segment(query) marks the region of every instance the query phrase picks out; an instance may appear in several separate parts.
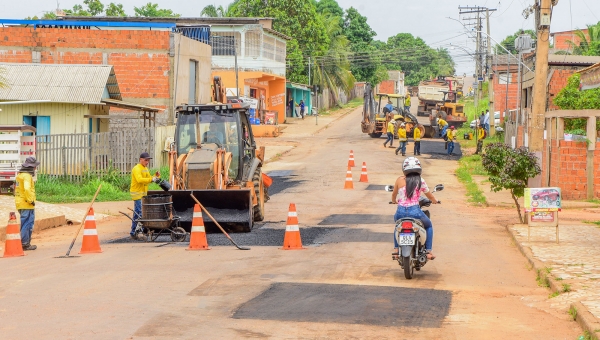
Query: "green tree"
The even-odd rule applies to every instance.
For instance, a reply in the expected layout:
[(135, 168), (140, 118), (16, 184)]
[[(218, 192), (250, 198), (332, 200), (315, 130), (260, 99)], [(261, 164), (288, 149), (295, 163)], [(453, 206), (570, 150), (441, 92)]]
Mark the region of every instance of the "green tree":
[(317, 15), (316, 8), (313, 2), (302, 0), (238, 0), (232, 4), (230, 14), (235, 17), (269, 17), (274, 18), (273, 29), (292, 38), (287, 44), (287, 78), (293, 81), (304, 83), (308, 82), (306, 56), (320, 56), (326, 53), (329, 42), (322, 16)]
[(169, 9), (164, 9), (158, 8), (158, 4), (149, 2), (145, 5), (140, 7), (134, 7), (135, 16), (138, 17), (180, 17), (180, 14), (175, 13)]
[(368, 82), (372, 84), (377, 84), (388, 77), (385, 67), (382, 65), (379, 50), (374, 40), (376, 33), (367, 23), (367, 18), (362, 16), (355, 8), (351, 7), (345, 12), (344, 19), (343, 33), (348, 39), (353, 56), (351, 58), (351, 70), (356, 80)]
[(104, 12), (104, 6), (100, 0), (83, 0), (83, 4), (87, 7), (85, 8), (80, 4), (74, 5), (72, 10), (64, 10), (67, 15), (78, 16), (95, 16)]
[(227, 11), (223, 6), (207, 5), (202, 10), (200, 15), (203, 17), (227, 17), (228, 15)]
[(126, 17), (127, 15), (124, 10), (122, 4), (116, 4), (111, 2), (107, 7), (106, 10), (106, 16), (113, 17)]
[(344, 13), (343, 9), (340, 7), (336, 0), (320, 0), (320, 1), (316, 3), (316, 6), (317, 12), (323, 14), (328, 13), (334, 16), (341, 17), (339, 18), (343, 17)]
[(514, 149), (503, 143), (494, 143), (486, 145), (485, 153), (482, 157), (482, 164), (484, 168), (488, 173), (492, 191), (497, 192), (503, 190), (509, 190), (516, 206), (521, 223), (524, 223), (518, 198), (524, 196), (524, 190), (528, 185), (528, 180), (540, 174), (541, 170), (537, 162), (537, 157), (526, 148), (522, 147)]
[[(569, 77), (567, 84), (553, 99), (554, 104), (564, 110), (569, 110), (600, 109), (600, 88), (597, 88), (580, 91), (580, 74), (576, 73)], [(576, 119), (565, 119), (565, 131), (580, 130), (586, 130), (587, 123), (586, 119), (578, 118)], [(600, 120), (597, 120), (596, 126), (596, 130), (600, 130)]]
[(339, 88), (349, 94), (354, 86), (355, 79), (350, 70), (350, 64), (348, 60), (349, 43), (347, 38), (343, 35), (343, 31), (338, 16), (327, 14), (324, 19), (326, 29), (330, 42), (328, 51), (325, 55), (317, 59), (314, 68), (314, 84), (319, 84), (323, 90), (328, 90), (334, 99), (335, 104), (339, 106), (339, 100), (337, 90)]
[(573, 50), (572, 54), (578, 55), (593, 56), (600, 56), (600, 21), (596, 25), (587, 25), (588, 32), (587, 36), (582, 30), (575, 30), (575, 36), (579, 39), (579, 44), (576, 44), (572, 41), (568, 40), (567, 42)]
[[(514, 44), (517, 37), (522, 34), (527, 34), (531, 36), (534, 41), (536, 39), (536, 35), (535, 31), (531, 30), (520, 30), (511, 35), (507, 36), (506, 38), (501, 41), (500, 45), (501, 45), (515, 55), (519, 53), (515, 48)], [(496, 54), (507, 54), (506, 50), (496, 44), (494, 48)]]

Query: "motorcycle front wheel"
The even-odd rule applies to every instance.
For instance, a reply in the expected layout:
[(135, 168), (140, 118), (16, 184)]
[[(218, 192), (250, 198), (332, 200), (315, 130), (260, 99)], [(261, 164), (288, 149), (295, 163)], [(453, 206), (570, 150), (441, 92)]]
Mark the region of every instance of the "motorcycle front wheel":
[(414, 266), (412, 265), (410, 256), (406, 257), (402, 257), (404, 273), (406, 279), (411, 279), (413, 278), (414, 270)]

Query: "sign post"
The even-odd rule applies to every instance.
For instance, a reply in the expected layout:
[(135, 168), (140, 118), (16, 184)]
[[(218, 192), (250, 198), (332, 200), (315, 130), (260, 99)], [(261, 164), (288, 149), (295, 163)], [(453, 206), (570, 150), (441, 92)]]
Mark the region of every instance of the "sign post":
[(559, 244), (558, 212), (561, 211), (561, 190), (557, 187), (549, 187), (547, 188), (525, 188), (524, 199), (525, 212), (528, 213), (528, 242), (530, 238), (530, 228), (539, 226), (554, 227), (556, 228), (556, 243)]

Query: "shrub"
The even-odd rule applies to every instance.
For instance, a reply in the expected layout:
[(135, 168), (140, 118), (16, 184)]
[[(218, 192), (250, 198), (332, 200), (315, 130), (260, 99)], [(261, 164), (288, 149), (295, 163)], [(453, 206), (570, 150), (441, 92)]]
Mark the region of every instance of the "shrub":
[(509, 190), (517, 208), (520, 221), (524, 223), (519, 203), (518, 198), (524, 196), (524, 190), (527, 186), (528, 180), (540, 174), (541, 170), (536, 156), (524, 147), (513, 149), (509, 146), (503, 143), (494, 143), (486, 145), (486, 151), (483, 157), (483, 167), (488, 173), (492, 191)]

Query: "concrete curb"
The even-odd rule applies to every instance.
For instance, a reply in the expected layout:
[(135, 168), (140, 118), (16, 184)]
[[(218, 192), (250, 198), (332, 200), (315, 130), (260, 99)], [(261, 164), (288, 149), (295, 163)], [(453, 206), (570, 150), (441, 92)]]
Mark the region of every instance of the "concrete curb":
[[(546, 282), (552, 292), (562, 292), (562, 288), (559, 282), (558, 282), (546, 272), (545, 267), (542, 262), (535, 259), (531, 250), (523, 245), (519, 242), (515, 233), (511, 228), (511, 225), (506, 225), (505, 228), (510, 235), (513, 241), (521, 253), (528, 261), (532, 267), (537, 273), (541, 281)], [(571, 304), (571, 308), (576, 308), (577, 312), (576, 317), (577, 322), (583, 330), (588, 332), (592, 337), (592, 339), (599, 340), (594, 331), (600, 329), (600, 323), (588, 310), (582, 303), (578, 301)]]
[(600, 323), (587, 309), (581, 302), (575, 302), (571, 304), (571, 309), (576, 309), (576, 318), (575, 318), (577, 322), (583, 330), (589, 333), (591, 339), (597, 340), (599, 339), (596, 330), (600, 330)]

